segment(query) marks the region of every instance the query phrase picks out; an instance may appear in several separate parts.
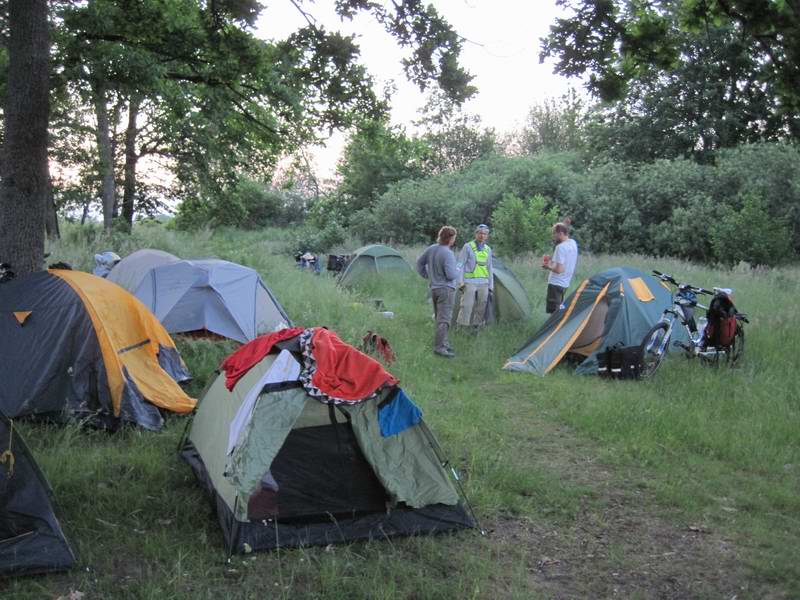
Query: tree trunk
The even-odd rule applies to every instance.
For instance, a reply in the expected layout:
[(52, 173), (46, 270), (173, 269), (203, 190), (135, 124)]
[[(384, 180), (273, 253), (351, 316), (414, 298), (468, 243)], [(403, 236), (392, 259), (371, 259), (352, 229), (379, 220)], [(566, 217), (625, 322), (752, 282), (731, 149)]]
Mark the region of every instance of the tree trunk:
[(53, 190), (52, 181), (48, 179), (48, 190), (45, 208), (45, 229), (48, 240), (56, 240), (60, 238), (60, 234), (58, 224), (57, 212)]
[(130, 97), (128, 116), (128, 122), (125, 134), (125, 157), (124, 180), (122, 211), (122, 217), (129, 231), (133, 230), (132, 229), (135, 205), (134, 204), (136, 189), (136, 172), (137, 162), (139, 157), (136, 152), (136, 137), (138, 132), (136, 122), (140, 106), (140, 98), (135, 94)]
[(8, 23), (10, 31), (4, 131), (5, 140), (0, 187), (0, 261), (11, 263), (18, 275), (42, 269), (44, 257), (44, 210), (49, 184), (48, 153), (47, 155), (49, 104), (48, 73), (49, 41), (47, 0), (9, 0)]
[(115, 182), (113, 153), (110, 133), (105, 83), (101, 81), (94, 84), (94, 100), (97, 123), (96, 133), (99, 156), (99, 169), (102, 183), (101, 192), (104, 230), (109, 233), (112, 228), (115, 199)]

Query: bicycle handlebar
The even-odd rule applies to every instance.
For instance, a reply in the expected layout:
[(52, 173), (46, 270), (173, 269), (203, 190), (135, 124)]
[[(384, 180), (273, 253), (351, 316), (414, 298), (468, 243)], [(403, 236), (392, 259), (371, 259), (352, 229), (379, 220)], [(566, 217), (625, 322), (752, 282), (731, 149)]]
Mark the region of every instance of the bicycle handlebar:
[(689, 284), (681, 284), (672, 276), (653, 269), (653, 274), (661, 280), (672, 284), (680, 288), (687, 289), (697, 294), (715, 295), (713, 294), (715, 293), (704, 288), (693, 286)]

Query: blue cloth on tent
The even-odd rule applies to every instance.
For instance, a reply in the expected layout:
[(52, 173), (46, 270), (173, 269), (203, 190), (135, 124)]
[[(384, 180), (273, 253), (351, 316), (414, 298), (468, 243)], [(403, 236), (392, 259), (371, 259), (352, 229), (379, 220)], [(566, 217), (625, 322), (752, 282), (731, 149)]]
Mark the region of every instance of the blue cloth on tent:
[(399, 433), (421, 422), (422, 416), (422, 412), (405, 393), (402, 389), (398, 389), (392, 400), (387, 404), (380, 408), (379, 413), (379, 422), (382, 437), (388, 437)]

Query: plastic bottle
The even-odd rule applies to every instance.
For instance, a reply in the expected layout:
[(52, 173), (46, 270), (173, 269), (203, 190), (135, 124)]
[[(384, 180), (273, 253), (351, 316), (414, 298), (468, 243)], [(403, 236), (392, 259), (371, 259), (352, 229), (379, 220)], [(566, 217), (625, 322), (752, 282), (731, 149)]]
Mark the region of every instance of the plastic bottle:
[(394, 312), (392, 311), (383, 311), (378, 314), (380, 314), (386, 318), (394, 318)]

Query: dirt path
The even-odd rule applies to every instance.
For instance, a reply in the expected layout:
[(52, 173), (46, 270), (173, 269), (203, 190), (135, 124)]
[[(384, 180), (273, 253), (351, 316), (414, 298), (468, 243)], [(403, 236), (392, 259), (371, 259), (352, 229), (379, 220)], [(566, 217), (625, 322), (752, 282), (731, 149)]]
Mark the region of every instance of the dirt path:
[[(720, 532), (707, 530), (700, 524), (693, 524), (656, 504), (650, 493), (635, 484), (642, 481), (643, 473), (620, 473), (594, 459), (598, 452), (567, 429), (540, 421), (532, 425), (536, 433), (522, 442), (526, 456), (535, 456), (537, 465), (558, 476), (562, 480), (589, 490), (574, 518), (554, 524), (545, 520), (500, 518), (484, 523), (489, 532), (489, 543), (496, 547), (496, 554), (508, 569), (525, 569), (529, 591), (536, 597), (552, 599), (583, 598), (645, 598), (649, 599), (744, 598), (765, 597), (749, 591), (744, 568), (733, 543)], [(497, 589), (497, 597), (525, 597), (519, 590)]]

